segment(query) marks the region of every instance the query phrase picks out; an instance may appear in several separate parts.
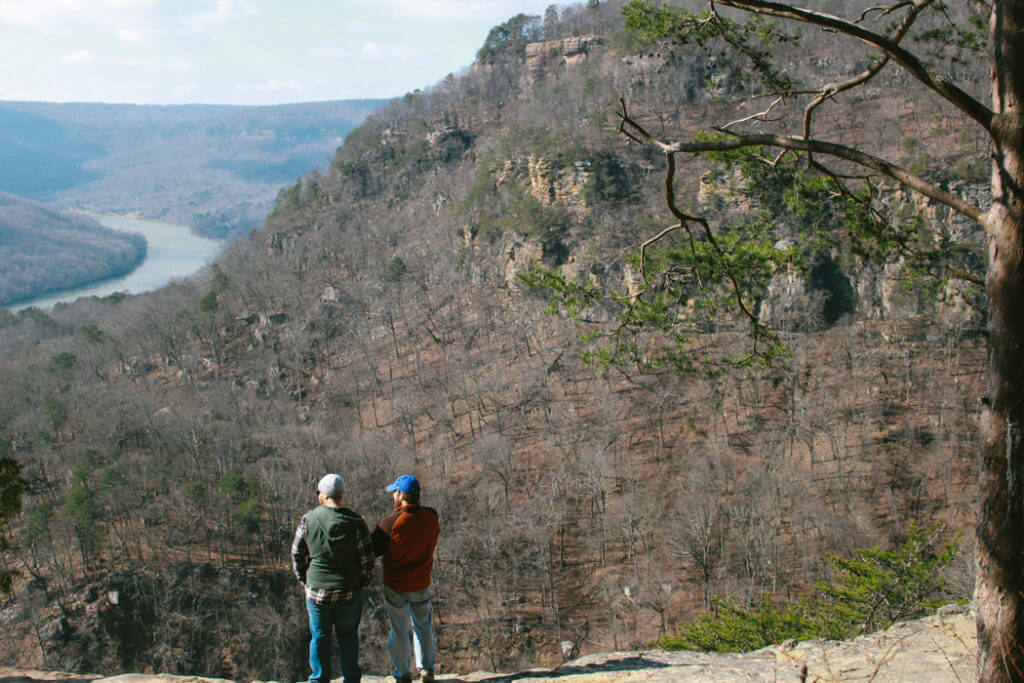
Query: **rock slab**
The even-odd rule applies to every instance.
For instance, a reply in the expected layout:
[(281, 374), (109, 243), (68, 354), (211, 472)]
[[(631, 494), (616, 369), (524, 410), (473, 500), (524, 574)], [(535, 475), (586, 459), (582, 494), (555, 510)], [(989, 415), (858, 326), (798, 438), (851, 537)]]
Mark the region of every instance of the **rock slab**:
[[(977, 645), (974, 615), (968, 607), (948, 606), (932, 617), (897, 624), (886, 630), (847, 641), (809, 641), (779, 645), (744, 654), (730, 654), (695, 652), (640, 651), (593, 654), (568, 662), (554, 669), (534, 669), (512, 673), (475, 672), (467, 675), (444, 674), (437, 679), (454, 683), (503, 683), (514, 681), (590, 683), (702, 681), (719, 682), (765, 681), (792, 682), (875, 681), (880, 682), (913, 681), (972, 681), (976, 679)], [(0, 667), (0, 683), (227, 683), (222, 679), (177, 676), (130, 674), (107, 677), (33, 671), (17, 671)], [(363, 676), (366, 683), (392, 681), (391, 677)]]

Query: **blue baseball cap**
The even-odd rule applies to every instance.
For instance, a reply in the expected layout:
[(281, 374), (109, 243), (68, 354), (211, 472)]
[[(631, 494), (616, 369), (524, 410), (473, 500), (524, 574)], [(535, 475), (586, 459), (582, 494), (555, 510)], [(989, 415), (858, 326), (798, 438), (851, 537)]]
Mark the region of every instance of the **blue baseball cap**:
[(396, 479), (394, 483), (386, 487), (386, 491), (391, 493), (397, 490), (403, 493), (410, 494), (420, 493), (420, 485), (418, 480), (415, 476), (409, 475), (401, 475)]

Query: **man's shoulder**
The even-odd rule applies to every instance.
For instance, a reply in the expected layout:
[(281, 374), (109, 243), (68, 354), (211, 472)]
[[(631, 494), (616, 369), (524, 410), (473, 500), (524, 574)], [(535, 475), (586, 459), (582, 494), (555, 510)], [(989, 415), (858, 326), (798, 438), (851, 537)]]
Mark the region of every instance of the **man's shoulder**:
[(389, 531), (393, 527), (395, 523), (403, 513), (403, 510), (396, 510), (383, 517), (378, 525), (382, 530)]
[(363, 521), (363, 516), (359, 513), (349, 508), (346, 507), (336, 508), (346, 517), (354, 520)]
[(418, 528), (422, 529), (426, 526), (439, 526), (439, 519), (437, 511), (430, 507), (420, 506), (402, 508), (394, 513), (396, 523), (400, 526), (404, 527), (408, 525), (414, 528)]
[(306, 512), (303, 516), (305, 518), (311, 518), (315, 516), (341, 517), (350, 520), (362, 521), (363, 517), (358, 512), (346, 507), (333, 507), (325, 505), (321, 505)]

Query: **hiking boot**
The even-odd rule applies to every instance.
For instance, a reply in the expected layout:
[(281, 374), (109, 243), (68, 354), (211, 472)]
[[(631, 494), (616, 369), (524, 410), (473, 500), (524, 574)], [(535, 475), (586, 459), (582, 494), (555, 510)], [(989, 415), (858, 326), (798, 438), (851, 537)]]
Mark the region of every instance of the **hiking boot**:
[(434, 683), (435, 679), (433, 670), (429, 668), (421, 670), (421, 683)]
[(397, 676), (397, 674), (394, 678), (396, 683), (412, 683), (413, 679), (411, 674), (405, 674), (407, 675)]

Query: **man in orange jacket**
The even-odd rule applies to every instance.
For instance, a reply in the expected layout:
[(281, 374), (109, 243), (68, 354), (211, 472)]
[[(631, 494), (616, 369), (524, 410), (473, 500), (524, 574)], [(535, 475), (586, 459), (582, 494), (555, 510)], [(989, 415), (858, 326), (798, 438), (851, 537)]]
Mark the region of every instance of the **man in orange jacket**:
[[(391, 628), (388, 639), (388, 650), (395, 668), (396, 683), (411, 683), (413, 676), (413, 663), (419, 667), (423, 683), (433, 683), (436, 657), (429, 589), (434, 551), (440, 530), (438, 516), (434, 509), (420, 505), (420, 485), (415, 476), (401, 475), (385, 489), (393, 498), (394, 512), (384, 518), (372, 533), (374, 554), (382, 557), (383, 575), (383, 594)], [(414, 652), (409, 652), (412, 639)]]

